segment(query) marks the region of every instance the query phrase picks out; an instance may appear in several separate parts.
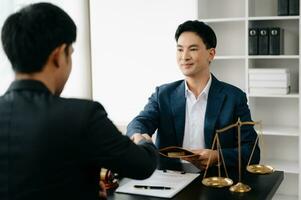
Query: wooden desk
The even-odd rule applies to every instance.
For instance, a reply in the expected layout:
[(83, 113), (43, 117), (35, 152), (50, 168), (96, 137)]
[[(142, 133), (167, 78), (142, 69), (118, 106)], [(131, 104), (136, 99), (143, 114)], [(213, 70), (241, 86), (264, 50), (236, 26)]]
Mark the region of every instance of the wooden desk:
[[(245, 173), (242, 182), (249, 185), (253, 189), (249, 192), (240, 194), (241, 193), (233, 193), (229, 191), (229, 187), (225, 188), (213, 188), (204, 186), (201, 182), (203, 177), (203, 173), (196, 179), (184, 189), (175, 196), (172, 200), (237, 200), (261, 200), (272, 199), (275, 193), (278, 188), (284, 177), (284, 172), (280, 171), (275, 171), (274, 173), (267, 175), (256, 175), (248, 173)], [(157, 200), (162, 198), (151, 197), (136, 195), (131, 195), (111, 192), (108, 198), (110, 200)], [(179, 169), (179, 165), (181, 165), (182, 170), (189, 172), (195, 172), (198, 170), (189, 164), (185, 163), (180, 163), (182, 164), (173, 165), (173, 167), (167, 169)], [(236, 185), (237, 181), (236, 175), (230, 175)], [(237, 173), (230, 170), (230, 174), (235, 174)], [(162, 166), (158, 168), (162, 169)]]

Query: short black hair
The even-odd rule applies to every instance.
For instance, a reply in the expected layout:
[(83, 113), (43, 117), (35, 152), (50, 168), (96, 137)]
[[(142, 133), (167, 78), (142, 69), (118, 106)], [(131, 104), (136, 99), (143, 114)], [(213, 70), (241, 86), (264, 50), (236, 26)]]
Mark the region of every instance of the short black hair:
[(207, 49), (214, 48), (216, 48), (217, 42), (216, 34), (214, 32), (212, 28), (203, 22), (196, 20), (193, 21), (189, 20), (179, 25), (176, 31), (175, 36), (175, 40), (178, 41), (178, 39), (183, 32), (193, 32), (197, 34), (203, 41)]
[(43, 67), (46, 63), (49, 56), (54, 49), (63, 44), (71, 45), (76, 39), (76, 26), (74, 22), (68, 14), (60, 8), (50, 3), (38, 3), (34, 4), (31, 4), (23, 8), (17, 12), (9, 16), (4, 23), (1, 34), (2, 45), (5, 52), (12, 65), (12, 67), (15, 72), (30, 73), (41, 71)]

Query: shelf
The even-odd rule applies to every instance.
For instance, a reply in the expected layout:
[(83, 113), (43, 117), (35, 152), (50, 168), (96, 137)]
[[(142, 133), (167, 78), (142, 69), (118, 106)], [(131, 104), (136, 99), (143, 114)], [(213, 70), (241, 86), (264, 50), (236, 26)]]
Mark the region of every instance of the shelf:
[(228, 60), (235, 59), (233, 60), (241, 59), (245, 59), (245, 56), (215, 56), (215, 60)]
[(278, 95), (273, 95), (267, 94), (269, 95), (261, 94), (248, 94), (249, 97), (253, 97), (256, 98), (254, 97), (262, 98), (260, 97), (265, 98), (270, 97), (275, 98), (273, 97), (278, 98), (299, 98), (299, 94), (295, 93), (290, 93), (292, 94)]
[(253, 21), (261, 21), (276, 20), (298, 20), (299, 18), (299, 16), (261, 16), (259, 17), (249, 17), (248, 20)]
[[(259, 141), (263, 153), (262, 157), (267, 161), (261, 163), (273, 166), (277, 170), (285, 171), (285, 178), (278, 191), (272, 199), (277, 200), (295, 200), (299, 199), (298, 194), (301, 194), (299, 172), (301, 168), (300, 157), (300, 153), (301, 144), (299, 136), (301, 133), (301, 112), (300, 108), (301, 104), (300, 80), (301, 66), (300, 45), (301, 19), (300, 15), (296, 16), (278, 16), (278, 4), (277, 0), (250, 0), (246, 1), (234, 0), (230, 2), (217, 0), (198, 0), (198, 18), (208, 24), (216, 32), (218, 43), (215, 59), (211, 64), (210, 71), (218, 78), (223, 81), (238, 87), (247, 92), (251, 114), (254, 120), (258, 119), (262, 120), (263, 125), (262, 140)], [(260, 94), (248, 93), (248, 70), (253, 68), (276, 68), (274, 69), (286, 68), (290, 73), (291, 88), (289, 94)], [(262, 28), (280, 27), (283, 31), (283, 51), (282, 55), (248, 55), (249, 29), (250, 27), (259, 29)], [(254, 127), (258, 130), (258, 125)]]
[(275, 170), (284, 171), (286, 173), (299, 174), (299, 172), (298, 161), (294, 161), (280, 160), (269, 160), (267, 159), (266, 161), (262, 161), (261, 165), (262, 164), (264, 164), (272, 166)]
[(249, 54), (248, 58), (251, 59), (299, 59), (299, 55), (258, 55), (250, 56)]
[(241, 17), (237, 17), (239, 18), (219, 18), (205, 19), (201, 19), (199, 20), (207, 23), (213, 23), (228, 22), (240, 22), (245, 21), (245, 18)]
[(245, 9), (246, 5), (246, 1), (238, 0), (225, 1), (217, 0), (198, 0), (197, 2), (197, 6), (198, 18), (204, 19), (219, 18), (241, 18), (246, 16)]
[(298, 200), (298, 196), (292, 195), (286, 195), (278, 194), (276, 193), (274, 197), (273, 196), (272, 200)]
[[(291, 127), (279, 126), (263, 125), (263, 135), (276, 136), (285, 136), (283, 137), (289, 136), (298, 137), (299, 135), (299, 131), (298, 127)], [(257, 134), (258, 133), (258, 127), (256, 127)]]

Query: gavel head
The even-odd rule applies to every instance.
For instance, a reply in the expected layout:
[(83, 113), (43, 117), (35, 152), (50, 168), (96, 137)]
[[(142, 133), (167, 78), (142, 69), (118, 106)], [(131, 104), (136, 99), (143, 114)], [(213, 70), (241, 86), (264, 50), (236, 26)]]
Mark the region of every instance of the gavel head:
[(100, 180), (104, 183), (106, 191), (107, 190), (114, 189), (118, 187), (118, 182), (114, 174), (114, 172), (113, 174), (110, 170), (103, 168), (101, 168), (100, 173)]

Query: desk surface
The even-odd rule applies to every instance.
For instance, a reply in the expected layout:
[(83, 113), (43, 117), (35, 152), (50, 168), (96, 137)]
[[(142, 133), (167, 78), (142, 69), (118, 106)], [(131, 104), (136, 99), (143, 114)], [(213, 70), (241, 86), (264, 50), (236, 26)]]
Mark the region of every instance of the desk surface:
[[(185, 188), (172, 198), (174, 200), (182, 200), (186, 199), (193, 200), (212, 200), (216, 199), (231, 200), (261, 200), (272, 199), (275, 193), (278, 188), (284, 177), (284, 173), (281, 171), (275, 171), (274, 173), (266, 175), (256, 175), (248, 173), (244, 173), (242, 182), (249, 185), (252, 188), (250, 192), (239, 194), (241, 193), (233, 193), (229, 191), (229, 187), (225, 188), (213, 188), (204, 186), (201, 182), (203, 175), (201, 172), (201, 175)], [(108, 198), (110, 200), (157, 200), (161, 198), (136, 195), (132, 195), (117, 193), (111, 193)], [(186, 163), (182, 165), (182, 170), (189, 172), (195, 172), (198, 170), (191, 165)], [(232, 176), (231, 178), (233, 179), (235, 184), (237, 183), (237, 179)], [(169, 169), (175, 169), (170, 167), (169, 167)], [(161, 169), (163, 167), (158, 167)]]

